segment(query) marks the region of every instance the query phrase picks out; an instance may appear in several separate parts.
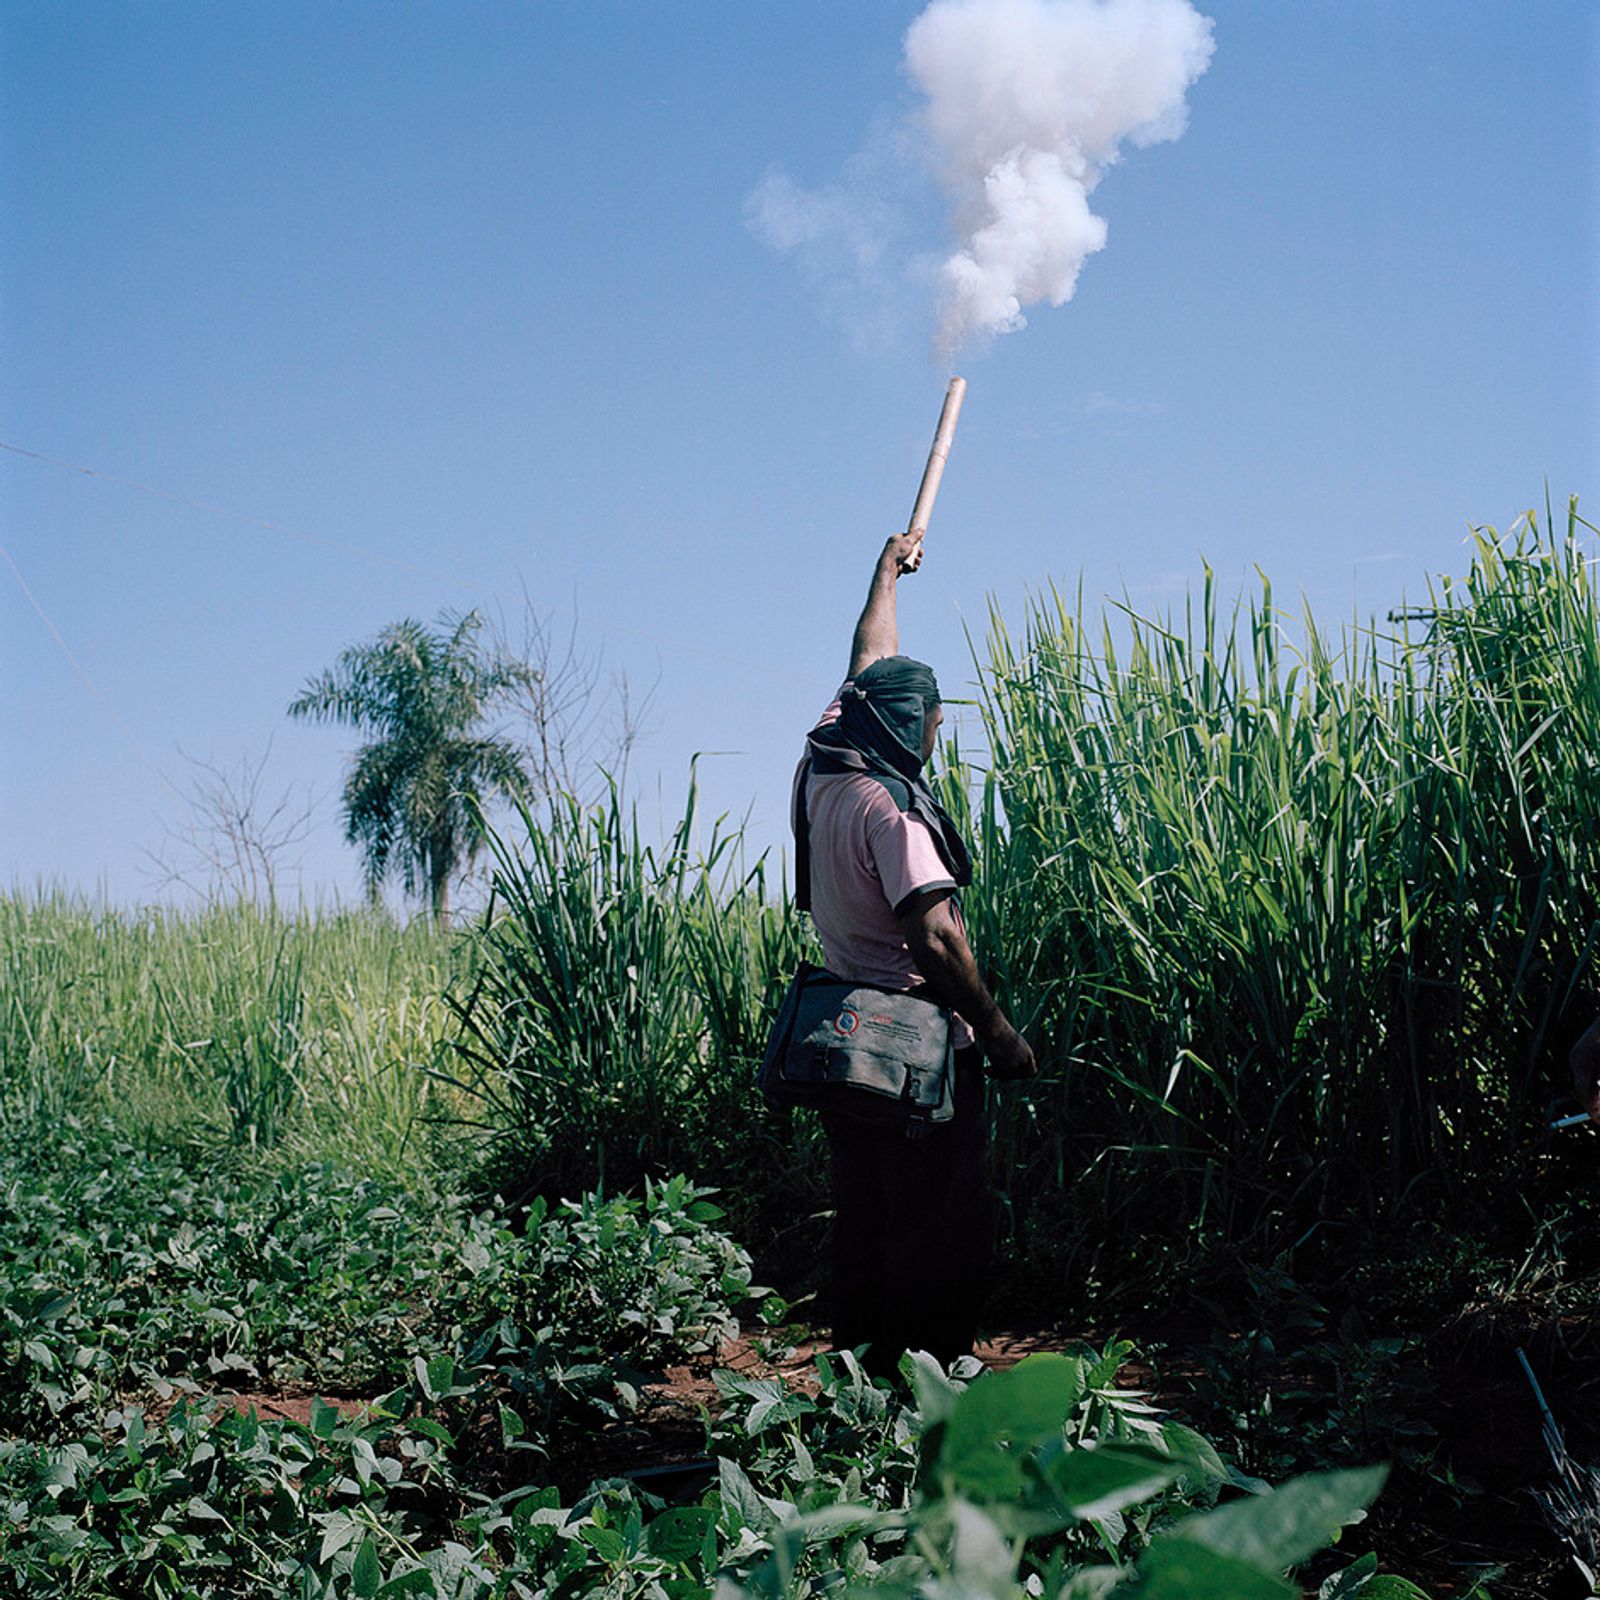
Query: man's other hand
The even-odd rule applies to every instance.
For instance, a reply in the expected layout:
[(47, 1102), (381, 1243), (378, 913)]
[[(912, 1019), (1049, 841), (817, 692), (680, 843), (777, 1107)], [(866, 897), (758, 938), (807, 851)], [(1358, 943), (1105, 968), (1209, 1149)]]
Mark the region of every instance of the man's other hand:
[(956, 1010), (970, 1025), (985, 1049), (987, 1074), (998, 1079), (1027, 1079), (1038, 1071), (1032, 1050), (997, 1005), (981, 980), (949, 887), (941, 887), (914, 894), (896, 918), (923, 978), (939, 1002)]
[(1020, 1080), (1034, 1077), (1037, 1072), (1037, 1063), (1032, 1049), (1015, 1029), (1007, 1023), (985, 1042), (985, 1071), (993, 1078), (1005, 1080)]
[(1574, 1047), (1570, 1059), (1574, 1094), (1580, 1106), (1596, 1123), (1600, 1123), (1600, 1019), (1597, 1019)]

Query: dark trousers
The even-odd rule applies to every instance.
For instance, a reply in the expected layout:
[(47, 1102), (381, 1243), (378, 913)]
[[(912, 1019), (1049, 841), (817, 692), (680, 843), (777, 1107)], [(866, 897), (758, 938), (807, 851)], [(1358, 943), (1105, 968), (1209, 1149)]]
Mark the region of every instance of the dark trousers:
[(923, 1349), (945, 1365), (972, 1349), (989, 1262), (990, 1236), (985, 1158), (987, 1124), (980, 1051), (975, 1046), (956, 1053), (955, 1117), (917, 1140), (831, 1110), (822, 1114), (831, 1154), (835, 1218), (832, 1246), (833, 1345), (841, 1350), (869, 1344), (866, 1367), (874, 1376), (891, 1374), (905, 1349)]

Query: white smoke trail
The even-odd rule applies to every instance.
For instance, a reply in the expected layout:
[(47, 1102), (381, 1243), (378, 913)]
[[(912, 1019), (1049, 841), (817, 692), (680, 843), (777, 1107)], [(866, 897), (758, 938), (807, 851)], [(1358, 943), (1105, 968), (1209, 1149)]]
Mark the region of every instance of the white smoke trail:
[[(907, 30), (904, 46), (906, 70), (927, 99), (919, 121), (951, 200), (959, 247), (943, 262), (939, 347), (948, 355), (969, 338), (1013, 331), (1025, 325), (1024, 307), (1044, 301), (1058, 306), (1073, 296), (1083, 261), (1106, 243), (1106, 223), (1089, 209), (1089, 196), (1125, 143), (1140, 147), (1179, 138), (1187, 124), (1186, 90), (1205, 72), (1213, 50), (1212, 25), (1188, 0), (933, 0)], [(856, 245), (855, 268), (861, 267), (861, 224), (844, 213), (839, 189), (818, 191), (807, 208), (806, 192), (791, 185), (774, 195), (772, 178), (752, 209), (752, 225), (779, 248), (795, 249), (799, 242), (780, 225), (779, 209), (808, 216), (813, 276), (824, 252), (839, 270)], [(870, 232), (874, 241), (886, 237), (881, 213)], [(889, 275), (885, 262), (873, 258), (880, 281)]]
[(944, 264), (945, 297), (939, 343), (949, 351), (974, 334), (1009, 332), (1025, 325), (1024, 306), (1047, 300), (1057, 307), (1072, 297), (1084, 259), (1105, 244), (1106, 223), (1090, 211), (1088, 196), (1125, 141), (1141, 147), (1180, 137), (1187, 123), (1186, 91), (1206, 69), (1213, 51), (1212, 24), (1186, 0), (934, 0), (908, 30), (904, 46), (908, 70), (927, 98), (925, 123), (942, 156), (943, 179), (952, 191), (961, 246)]
[(909, 217), (916, 209), (911, 192), (921, 178), (911, 129), (880, 118), (861, 149), (849, 159), (836, 182), (811, 189), (797, 184), (780, 166), (771, 167), (745, 199), (745, 215), (748, 228), (769, 245), (793, 259), (803, 279), (819, 296), (824, 319), (842, 329), (859, 351), (883, 352), (903, 342), (911, 296)]

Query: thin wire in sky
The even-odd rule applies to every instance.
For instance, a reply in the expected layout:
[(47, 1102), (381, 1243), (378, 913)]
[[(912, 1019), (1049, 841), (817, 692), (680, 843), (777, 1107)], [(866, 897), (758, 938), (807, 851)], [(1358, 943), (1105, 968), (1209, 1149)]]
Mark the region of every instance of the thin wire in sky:
[(201, 500), (173, 491), (0, 441), (0, 450), (138, 491), (199, 510), (340, 552), (348, 553), (458, 587), (468, 587), (461, 580), (363, 546), (331, 538)]
[(0, 543), (0, 553), (26, 598), (65, 655), (86, 688), (98, 700), (150, 771), (173, 795), (182, 800), (182, 794), (147, 752), (131, 728), (104, 694), (71, 649), (54, 623), (34, 594), (5, 546)]

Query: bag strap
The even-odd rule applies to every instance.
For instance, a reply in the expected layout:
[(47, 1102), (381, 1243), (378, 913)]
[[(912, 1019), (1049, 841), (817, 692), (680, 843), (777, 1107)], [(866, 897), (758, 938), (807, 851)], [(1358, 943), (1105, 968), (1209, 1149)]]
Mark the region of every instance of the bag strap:
[[(811, 910), (811, 855), (809, 809), (809, 782), (814, 770), (814, 759), (809, 751), (802, 761), (797, 786), (792, 820), (795, 834), (795, 904), (797, 909), (808, 914)], [(960, 892), (957, 888), (950, 896), (958, 911), (961, 904)], [(844, 772), (852, 769), (840, 768)]]
[(797, 788), (794, 821), (796, 848), (795, 852), (796, 908), (803, 912), (811, 912), (811, 866), (810, 829), (808, 809), (808, 791), (812, 768), (812, 758), (809, 754), (804, 758)]

